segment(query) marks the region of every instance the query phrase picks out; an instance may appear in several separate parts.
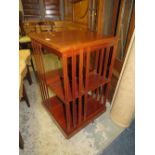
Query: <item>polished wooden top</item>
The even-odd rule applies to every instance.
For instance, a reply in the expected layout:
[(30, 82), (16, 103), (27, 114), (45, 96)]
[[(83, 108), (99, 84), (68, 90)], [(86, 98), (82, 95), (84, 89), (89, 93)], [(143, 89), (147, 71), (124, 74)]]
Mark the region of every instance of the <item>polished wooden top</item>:
[(97, 35), (97, 33), (92, 32), (88, 31), (72, 30), (68, 31), (54, 32), (48, 32), (32, 33), (29, 35), (31, 38), (31, 39), (36, 41), (42, 44), (43, 45), (56, 50), (60, 52), (61, 55), (67, 51), (75, 49), (88, 47), (90, 45), (94, 45), (109, 43), (114, 44), (118, 39), (115, 37), (104, 37), (101, 35)]

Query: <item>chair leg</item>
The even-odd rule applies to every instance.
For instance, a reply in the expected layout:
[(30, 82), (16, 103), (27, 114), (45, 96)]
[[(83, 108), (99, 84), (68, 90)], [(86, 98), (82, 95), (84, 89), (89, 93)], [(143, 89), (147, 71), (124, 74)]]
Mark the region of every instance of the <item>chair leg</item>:
[(30, 59), (32, 60), (30, 60), (33, 71), (35, 74), (35, 70), (32, 58)]
[(19, 130), (19, 145), (20, 149), (24, 149), (24, 142), (20, 132)]
[(30, 107), (30, 105), (26, 92), (24, 84), (23, 85), (23, 98), (21, 98), (25, 100), (28, 107)]
[(29, 68), (28, 64), (27, 66), (27, 73), (26, 77), (30, 85), (32, 84), (32, 80)]

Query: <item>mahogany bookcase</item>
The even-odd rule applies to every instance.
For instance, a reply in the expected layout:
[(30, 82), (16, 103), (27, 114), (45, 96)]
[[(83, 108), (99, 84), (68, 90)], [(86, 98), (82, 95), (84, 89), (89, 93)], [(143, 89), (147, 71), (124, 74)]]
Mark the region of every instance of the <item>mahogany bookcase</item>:
[[(106, 110), (106, 100), (108, 93), (109, 84), (111, 79), (116, 50), (118, 41), (118, 38), (114, 37), (108, 37), (106, 38), (93, 32), (78, 31), (74, 31), (52, 32), (31, 33), (30, 36), (32, 40), (33, 53), (35, 60), (41, 93), (43, 104), (55, 122), (66, 138), (70, 138), (72, 136), (100, 115)], [(50, 52), (55, 54), (59, 57), (62, 64), (62, 69), (58, 69), (45, 72), (45, 69), (42, 54), (42, 49), (45, 48)], [(51, 89), (57, 96), (49, 97), (48, 89)]]

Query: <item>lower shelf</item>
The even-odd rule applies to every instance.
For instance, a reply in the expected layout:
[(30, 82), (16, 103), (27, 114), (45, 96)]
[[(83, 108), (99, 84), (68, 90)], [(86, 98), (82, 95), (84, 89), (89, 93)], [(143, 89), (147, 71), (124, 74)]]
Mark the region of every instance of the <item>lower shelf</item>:
[(71, 127), (70, 131), (67, 131), (65, 115), (65, 105), (55, 96), (51, 98), (50, 97), (48, 104), (47, 102), (45, 103), (44, 104), (51, 117), (52, 117), (58, 127), (66, 138), (70, 138), (71, 137), (87, 125), (91, 122), (93, 122), (95, 118), (96, 118), (104, 112), (106, 111), (106, 107), (102, 107), (104, 106), (98, 101), (97, 101), (91, 97), (88, 97), (88, 103), (87, 116), (85, 121), (82, 117), (82, 121), (79, 125), (78, 122), (76, 126), (74, 129), (72, 121), (71, 123)]

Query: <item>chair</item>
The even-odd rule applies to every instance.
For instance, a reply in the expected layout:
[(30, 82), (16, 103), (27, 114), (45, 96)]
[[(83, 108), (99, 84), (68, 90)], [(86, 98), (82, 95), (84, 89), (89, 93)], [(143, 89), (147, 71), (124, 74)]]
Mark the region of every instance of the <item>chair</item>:
[[(20, 49), (29, 49), (31, 51), (32, 51), (31, 40), (29, 36), (27, 36), (24, 30), (23, 23), (22, 18), (23, 20), (22, 14), (23, 13), (19, 12), (19, 20), (20, 32), (19, 45)], [(29, 75), (29, 82), (31, 85), (32, 81), (31, 79), (30, 81), (31, 76), (30, 78), (30, 74), (29, 67), (33, 67), (32, 68), (35, 74), (35, 70), (32, 58), (31, 56), (30, 59), (29, 63), (27, 63), (27, 68)], [(23, 50), (19, 50), (21, 51)], [(24, 50), (23, 51), (24, 53)]]
[(35, 69), (33, 64), (32, 57), (31, 53), (29, 49), (22, 49), (24, 50), (19, 50), (19, 53), (21, 57), (26, 57), (29, 52), (30, 54), (28, 58), (27, 57), (26, 64), (27, 72), (26, 77), (30, 85), (32, 84), (32, 80), (30, 72), (30, 68), (31, 66), (35, 74)]
[[(20, 85), (19, 92), (20, 100), (25, 100), (28, 107), (30, 107), (29, 101), (27, 95), (26, 90), (25, 92), (25, 87), (23, 83), (24, 78), (25, 78), (26, 75), (27, 77), (27, 70), (28, 72), (27, 67), (27, 65), (26, 65), (30, 58), (30, 50), (24, 50), (23, 52), (23, 50), (19, 52), (19, 77)], [(32, 79), (31, 82), (32, 84)]]
[[(30, 105), (27, 95), (24, 84), (23, 83), (24, 78), (26, 75), (27, 70), (26, 69), (26, 64), (28, 60), (30, 57), (30, 51), (28, 50), (23, 51), (25, 52), (20, 52), (19, 55), (19, 100), (22, 101), (20, 100), (25, 100), (28, 107), (30, 107)], [(19, 147), (22, 149), (24, 149), (24, 142), (21, 134), (19, 130)]]

